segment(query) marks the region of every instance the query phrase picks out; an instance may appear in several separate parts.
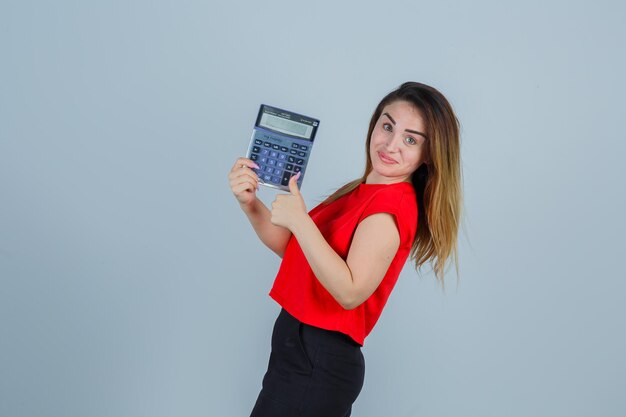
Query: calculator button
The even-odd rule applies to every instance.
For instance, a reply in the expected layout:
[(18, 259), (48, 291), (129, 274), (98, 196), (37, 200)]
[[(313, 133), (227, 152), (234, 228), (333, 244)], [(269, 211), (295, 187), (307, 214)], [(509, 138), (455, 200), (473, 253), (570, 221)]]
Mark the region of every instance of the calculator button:
[(266, 164), (268, 160), (268, 158), (266, 157), (262, 157), (258, 160), (262, 163), (260, 164)]
[(297, 155), (298, 152), (296, 150), (292, 149), (291, 151), (290, 149), (290, 153), (294, 155)]
[(252, 150), (254, 150), (252, 151), (256, 153), (260, 152), (260, 148), (258, 146), (254, 146)]
[(292, 143), (292, 148), (298, 149), (299, 147), (300, 146), (296, 143)]
[(280, 148), (279, 145), (275, 144), (273, 144), (272, 147), (274, 150), (278, 150)]
[(270, 155), (272, 158), (276, 158), (278, 157), (278, 153), (274, 151), (271, 151)]
[(295, 167), (291, 164), (286, 164), (286, 167), (284, 167), (288, 170), (293, 170), (293, 167)]
[(279, 160), (285, 160), (287, 159), (287, 155), (285, 154), (279, 154), (278, 157)]
[(251, 154), (250, 158), (252, 161), (256, 161), (258, 159), (258, 155), (256, 154)]
[(271, 147), (271, 143), (267, 142), (264, 142), (264, 146), (267, 147)]
[(308, 150), (308, 147), (304, 145), (300, 145), (300, 149), (304, 151)]
[(279, 160), (276, 164), (277, 167), (282, 169), (283, 168), (285, 167), (285, 163), (280, 161)]
[(281, 182), (281, 178), (276, 176), (272, 177), (272, 182), (276, 184), (280, 183)]
[(269, 181), (267, 182), (271, 181), (271, 175), (266, 175), (268, 174), (264, 175), (262, 176), (264, 177), (262, 177), (264, 181)]
[(297, 159), (296, 162), (296, 164), (301, 165), (305, 162), (304, 161), (303, 159)]
[(270, 174), (273, 173), (273, 168), (271, 166), (267, 165), (266, 167), (265, 165), (265, 171)]
[(295, 158), (293, 156), (289, 156), (288, 158), (288, 162), (293, 163), (295, 162)]
[(276, 164), (276, 160), (272, 159), (269, 159), (267, 163), (269, 164), (267, 165), (272, 165), (272, 166)]
[(254, 143), (257, 145), (260, 145), (264, 142), (258, 139), (255, 139)]
[(305, 157), (306, 155), (306, 153), (304, 152), (299, 152), (298, 155), (302, 157)]
[(300, 172), (302, 168), (303, 167), (297, 166), (295, 166), (294, 169), (294, 173)]
[(261, 149), (261, 155), (266, 156), (268, 156), (270, 153), (271, 152), (267, 149)]
[(287, 186), (291, 177), (292, 173), (285, 171), (283, 174), (281, 183), (283, 186)]
[(283, 146), (279, 149), (283, 152), (288, 152), (288, 148)]

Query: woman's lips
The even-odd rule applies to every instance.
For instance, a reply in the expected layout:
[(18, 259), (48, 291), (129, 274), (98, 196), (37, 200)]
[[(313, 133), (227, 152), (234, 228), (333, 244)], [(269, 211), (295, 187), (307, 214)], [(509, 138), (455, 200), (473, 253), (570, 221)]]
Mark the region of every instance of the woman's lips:
[(378, 152), (378, 155), (382, 162), (389, 164), (397, 164), (398, 162), (390, 157), (384, 153), (380, 152)]

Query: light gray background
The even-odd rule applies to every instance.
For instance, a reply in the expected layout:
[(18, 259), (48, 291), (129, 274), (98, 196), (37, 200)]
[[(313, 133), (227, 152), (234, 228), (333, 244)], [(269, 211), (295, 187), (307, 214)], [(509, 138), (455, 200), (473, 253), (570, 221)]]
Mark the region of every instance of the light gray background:
[[(426, 268), (421, 278), (407, 265), (382, 317), (364, 348), (367, 365), (365, 386), (354, 408), (354, 416), (626, 416), (626, 370), (624, 240), (624, 158), (626, 9), (620, 1), (430, 2), (217, 2), (183, 1), (35, 2), (21, 0), (0, 4), (0, 416), (248, 416), (255, 400), (268, 359), (271, 328), (279, 308), (267, 295), (280, 261), (259, 243), (229, 191), (226, 176), (235, 158), (245, 152), (259, 103), (270, 103), (322, 119), (303, 189), (309, 209), (343, 183), (361, 174), (367, 122), (379, 98), (407, 79), (435, 85), (451, 100), (461, 121), (466, 220), (460, 239), (460, 282), (449, 268), (445, 295)], [(275, 193), (264, 189), (260, 195), (269, 205)]]

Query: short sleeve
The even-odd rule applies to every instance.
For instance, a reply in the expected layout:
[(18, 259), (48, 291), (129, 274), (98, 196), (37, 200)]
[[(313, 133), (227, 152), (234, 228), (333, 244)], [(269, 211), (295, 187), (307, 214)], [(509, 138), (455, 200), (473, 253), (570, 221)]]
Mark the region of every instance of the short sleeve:
[(388, 213), (393, 216), (400, 236), (401, 246), (412, 243), (415, 227), (411, 225), (411, 221), (415, 225), (417, 222), (416, 201), (407, 193), (392, 189), (390, 190), (382, 190), (373, 195), (365, 206), (363, 211), (359, 218), (358, 223), (369, 216), (378, 213)]
[(398, 213), (400, 200), (398, 195), (399, 194), (381, 191), (374, 195), (366, 205), (360, 217), (359, 222), (372, 214), (381, 213), (389, 213), (395, 215)]

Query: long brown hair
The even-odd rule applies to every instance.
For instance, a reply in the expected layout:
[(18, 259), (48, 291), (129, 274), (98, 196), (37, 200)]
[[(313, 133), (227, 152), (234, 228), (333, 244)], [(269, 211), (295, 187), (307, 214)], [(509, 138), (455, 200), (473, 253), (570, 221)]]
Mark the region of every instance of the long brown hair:
[(463, 202), (460, 151), (460, 127), (459, 122), (449, 102), (438, 90), (427, 85), (415, 82), (406, 82), (383, 98), (374, 111), (370, 123), (365, 147), (366, 155), (366, 164), (363, 176), (344, 185), (327, 198), (324, 203), (329, 203), (352, 191), (365, 181), (372, 169), (372, 163), (369, 150), (372, 132), (385, 106), (396, 101), (405, 101), (414, 105), (420, 112), (425, 121), (429, 160), (421, 165), (412, 175), (411, 182), (416, 192), (418, 208), (418, 225), (410, 256), (418, 272), (423, 264), (429, 260), (436, 277), (444, 288), (444, 276), (446, 260), (453, 257), (458, 279), (458, 252), (457, 239), (461, 216), (462, 200)]

